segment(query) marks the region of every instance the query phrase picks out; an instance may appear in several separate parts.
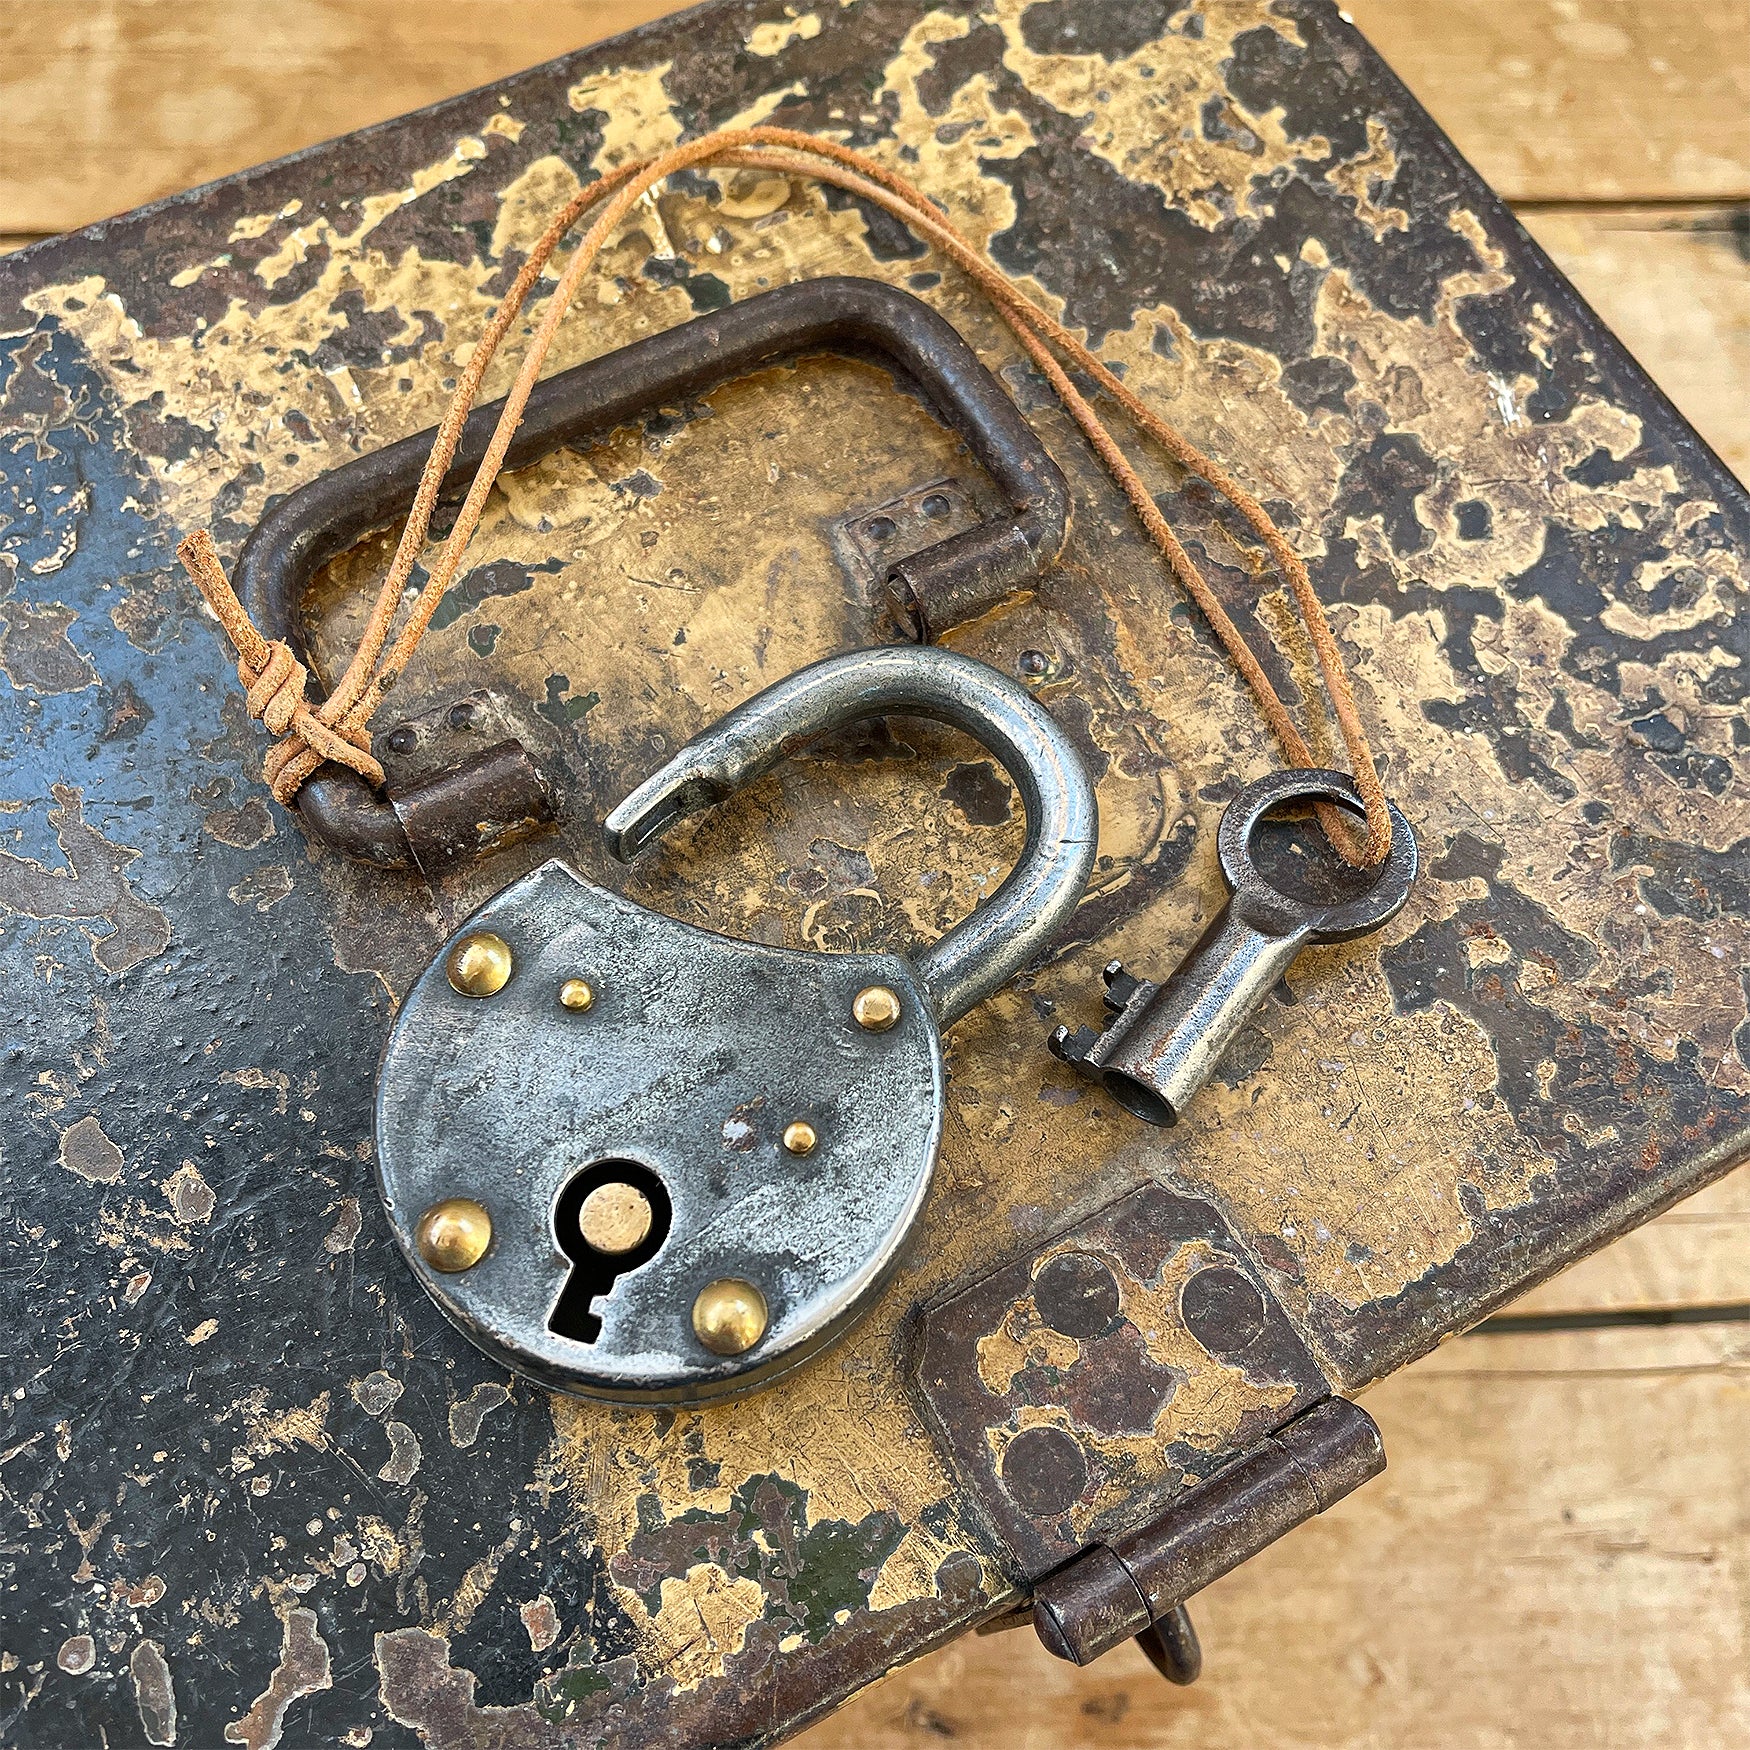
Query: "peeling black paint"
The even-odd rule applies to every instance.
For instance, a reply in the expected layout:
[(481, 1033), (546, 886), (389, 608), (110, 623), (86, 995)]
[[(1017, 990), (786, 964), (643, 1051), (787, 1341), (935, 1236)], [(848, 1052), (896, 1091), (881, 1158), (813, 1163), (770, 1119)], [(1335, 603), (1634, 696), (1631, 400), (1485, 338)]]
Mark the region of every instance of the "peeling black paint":
[(441, 631), (477, 608), (492, 597), (518, 594), (534, 588), (537, 574), (563, 571), (564, 561), (556, 560), (525, 567), (509, 560), (499, 560), (472, 569), (448, 588), (431, 620), (431, 629)]

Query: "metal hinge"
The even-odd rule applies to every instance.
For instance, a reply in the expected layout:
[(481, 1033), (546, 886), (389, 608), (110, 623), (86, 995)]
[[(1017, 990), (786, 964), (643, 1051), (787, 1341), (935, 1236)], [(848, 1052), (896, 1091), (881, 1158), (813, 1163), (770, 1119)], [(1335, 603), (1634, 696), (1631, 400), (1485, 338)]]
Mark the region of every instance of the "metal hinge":
[(1201, 1668), (1200, 1647), (1184, 1601), (1384, 1470), (1386, 1460), (1380, 1430), (1366, 1412), (1343, 1398), (1331, 1398), (1314, 1405), (1197, 1486), (1150, 1523), (1111, 1544), (1097, 1543), (1041, 1581), (1034, 1589), (1032, 1619), (1039, 1638), (1051, 1653), (1082, 1666), (1133, 1637), (1168, 1679), (1189, 1684)]
[(1173, 1682), (1190, 1683), (1201, 1659), (1184, 1600), (1384, 1468), (1380, 1431), (1362, 1410), (1338, 1397), (1255, 1260), (1212, 1202), (1150, 1181), (923, 1312), (916, 1364), (922, 1402), (955, 1474), (982, 1510), (1020, 1593), (1034, 1602), (984, 1626), (986, 1632), (1033, 1623), (1047, 1648), (1082, 1664), (1132, 1636)]

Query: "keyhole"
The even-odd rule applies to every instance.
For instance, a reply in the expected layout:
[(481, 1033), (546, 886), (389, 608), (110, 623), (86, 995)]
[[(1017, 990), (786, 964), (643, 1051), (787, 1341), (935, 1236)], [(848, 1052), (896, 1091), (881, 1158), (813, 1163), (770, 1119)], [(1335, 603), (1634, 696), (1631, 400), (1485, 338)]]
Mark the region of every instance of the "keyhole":
[(603, 1322), (591, 1303), (610, 1292), (618, 1278), (652, 1260), (666, 1237), (671, 1221), (671, 1203), (658, 1175), (637, 1162), (616, 1159), (596, 1163), (572, 1176), (554, 1205), (554, 1231), (557, 1242), (573, 1265), (549, 1320), (549, 1328), (560, 1336), (591, 1344), (599, 1338)]

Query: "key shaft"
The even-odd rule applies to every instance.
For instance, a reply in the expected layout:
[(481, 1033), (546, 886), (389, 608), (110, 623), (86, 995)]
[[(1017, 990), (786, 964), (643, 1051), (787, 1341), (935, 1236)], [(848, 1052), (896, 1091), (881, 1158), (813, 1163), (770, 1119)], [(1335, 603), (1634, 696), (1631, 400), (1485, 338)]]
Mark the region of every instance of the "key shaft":
[(1123, 1108), (1153, 1125), (1172, 1125), (1213, 1073), (1227, 1049), (1303, 948), (1314, 943), (1347, 940), (1378, 928), (1401, 910), (1416, 876), (1417, 854), (1413, 832), (1400, 812), (1392, 807), (1393, 836), (1386, 860), (1366, 891), (1333, 904), (1301, 899), (1276, 889), (1263, 877), (1251, 853), (1252, 833), (1268, 811), (1284, 802), (1319, 797), (1359, 813), (1359, 799), (1345, 774), (1327, 771), (1282, 772), (1248, 787), (1228, 807), (1219, 832), (1220, 862), (1233, 894), (1169, 978), (1158, 983), (1134, 976), (1117, 960), (1105, 967), (1105, 1005), (1114, 1015), (1103, 1030), (1056, 1028), (1048, 1042), (1054, 1054), (1101, 1084)]

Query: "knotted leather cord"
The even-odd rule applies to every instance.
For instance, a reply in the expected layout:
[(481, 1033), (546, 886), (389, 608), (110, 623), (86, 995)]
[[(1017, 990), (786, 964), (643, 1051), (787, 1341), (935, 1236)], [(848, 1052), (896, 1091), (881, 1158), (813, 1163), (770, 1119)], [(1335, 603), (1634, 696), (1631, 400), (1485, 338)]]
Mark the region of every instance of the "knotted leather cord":
[[(831, 184), (896, 216), (955, 263), (984, 292), (1068, 409), (1254, 694), (1261, 714), (1293, 767), (1318, 763), (1275, 687), (1110, 432), (1052, 349), (1082, 371), (1179, 465), (1228, 499), (1257, 534), (1285, 579), (1305, 624), (1363, 804), (1366, 832), (1359, 840), (1339, 808), (1321, 803), (1320, 821), (1338, 853), (1358, 868), (1380, 863), (1389, 848), (1391, 829), (1383, 792), (1340, 648), (1304, 565), (1255, 496), (1138, 398), (1077, 338), (1018, 289), (912, 184), (860, 152), (793, 130), (767, 126), (721, 131), (609, 172), (574, 196), (548, 225), (498, 307), (464, 369), (431, 448), (402, 536), (355, 653), (330, 696), (313, 709), (303, 697), (307, 672), (286, 643), (263, 639), (230, 586), (207, 530), (184, 539), (178, 555), (234, 643), (249, 710), (281, 738), (264, 761), (264, 776), (277, 800), (289, 805), (304, 780), (325, 760), (336, 760), (379, 784), (384, 774), (369, 752), (368, 721), (409, 663), (465, 554), (558, 329), (585, 274), (634, 205), (669, 174), (706, 165), (774, 171)], [(438, 495), (489, 364), (557, 248), (582, 215), (605, 200), (554, 288), (451, 531), (393, 645), (388, 642), (401, 597), (425, 543)]]

